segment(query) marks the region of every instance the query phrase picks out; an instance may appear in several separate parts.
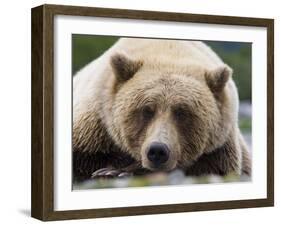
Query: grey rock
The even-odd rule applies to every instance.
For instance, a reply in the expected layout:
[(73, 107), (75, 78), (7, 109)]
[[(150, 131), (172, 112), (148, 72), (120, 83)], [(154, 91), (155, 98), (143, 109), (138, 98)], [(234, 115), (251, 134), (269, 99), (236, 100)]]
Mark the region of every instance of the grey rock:
[(246, 117), (251, 118), (252, 114), (252, 106), (251, 102), (247, 101), (241, 101), (239, 107), (239, 116), (242, 117)]

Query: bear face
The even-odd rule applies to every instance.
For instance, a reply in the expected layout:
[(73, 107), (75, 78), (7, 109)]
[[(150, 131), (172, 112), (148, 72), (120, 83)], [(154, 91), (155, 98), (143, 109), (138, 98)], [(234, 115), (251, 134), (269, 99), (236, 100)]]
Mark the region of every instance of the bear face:
[[(224, 143), (232, 123), (224, 123), (228, 120), (235, 120), (235, 110), (230, 112), (229, 98), (225, 89), (231, 89), (231, 83), (228, 82), (231, 75), (231, 70), (225, 65), (219, 67), (212, 70), (206, 70), (198, 66), (188, 65), (173, 67), (169, 67), (169, 65), (160, 63), (151, 65), (141, 61), (133, 60), (123, 54), (115, 54), (111, 59), (111, 64), (115, 77), (115, 81), (112, 91), (112, 101), (109, 115), (110, 121), (110, 131), (114, 131), (114, 141), (125, 150), (145, 168), (152, 170), (171, 170), (177, 167), (185, 167), (191, 165), (204, 153), (210, 151)], [(228, 111), (223, 110), (228, 107)]]

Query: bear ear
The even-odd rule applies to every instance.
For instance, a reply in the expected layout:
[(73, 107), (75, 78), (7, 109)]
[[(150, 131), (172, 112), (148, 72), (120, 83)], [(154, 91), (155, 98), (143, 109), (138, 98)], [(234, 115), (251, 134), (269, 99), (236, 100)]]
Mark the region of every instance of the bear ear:
[(205, 74), (205, 78), (208, 85), (210, 89), (213, 93), (220, 93), (224, 88), (227, 82), (232, 75), (232, 70), (229, 66), (225, 65), (223, 66), (221, 66), (214, 70), (206, 72)]
[(124, 54), (117, 53), (111, 57), (111, 62), (110, 62), (114, 73), (118, 82), (124, 82), (128, 80), (133, 77), (134, 74), (139, 70), (142, 65), (142, 62), (132, 60), (129, 58)]

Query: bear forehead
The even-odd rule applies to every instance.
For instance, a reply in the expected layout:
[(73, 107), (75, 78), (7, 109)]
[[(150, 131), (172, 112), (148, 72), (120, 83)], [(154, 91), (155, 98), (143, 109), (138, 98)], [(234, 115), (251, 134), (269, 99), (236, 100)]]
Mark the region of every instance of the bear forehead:
[(194, 91), (198, 94), (205, 91), (208, 88), (205, 80), (199, 77), (195, 77), (190, 75), (174, 74), (163, 74), (157, 75), (149, 74), (147, 75), (135, 76), (126, 83), (123, 88), (126, 90), (131, 88), (137, 92), (144, 91), (149, 91), (157, 93), (158, 92), (163, 92), (167, 94), (171, 92), (182, 94), (189, 93)]
[(126, 102), (134, 101), (137, 105), (141, 105), (152, 102), (160, 104), (166, 103), (167, 104), (175, 104), (189, 102), (189, 104), (197, 104), (202, 101), (211, 103), (213, 100), (213, 96), (209, 90), (207, 86), (205, 81), (198, 80), (191, 76), (184, 75), (162, 75), (162, 76), (155, 78), (146, 79), (142, 78), (133, 78), (125, 84), (117, 95), (117, 99), (121, 98)]

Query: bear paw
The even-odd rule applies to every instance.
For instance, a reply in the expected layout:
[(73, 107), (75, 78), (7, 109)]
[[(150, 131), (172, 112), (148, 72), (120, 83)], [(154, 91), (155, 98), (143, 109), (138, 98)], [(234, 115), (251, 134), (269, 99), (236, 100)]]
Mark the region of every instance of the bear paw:
[(112, 178), (116, 177), (120, 178), (132, 176), (134, 174), (129, 172), (124, 171), (121, 169), (106, 168), (102, 168), (102, 169), (97, 170), (93, 173), (91, 177), (92, 179), (103, 178)]

